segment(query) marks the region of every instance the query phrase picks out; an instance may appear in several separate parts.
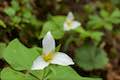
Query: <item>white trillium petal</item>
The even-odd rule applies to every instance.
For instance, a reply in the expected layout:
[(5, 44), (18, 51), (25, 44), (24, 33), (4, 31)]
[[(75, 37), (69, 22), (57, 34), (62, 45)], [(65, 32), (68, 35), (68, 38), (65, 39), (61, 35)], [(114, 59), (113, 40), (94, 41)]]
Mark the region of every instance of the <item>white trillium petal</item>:
[(67, 20), (74, 20), (74, 16), (72, 12), (69, 12), (67, 16)]
[(53, 64), (64, 65), (62, 66), (73, 65), (74, 64), (73, 60), (66, 54), (61, 52), (57, 52), (54, 56), (53, 60), (50, 62)]
[(45, 36), (42, 42), (43, 48), (43, 53), (46, 54), (50, 52), (55, 50), (55, 41), (52, 35), (51, 36), (51, 32), (48, 32)]
[(80, 26), (81, 25), (80, 22), (76, 21), (73, 21), (72, 24), (72, 29), (74, 29)]
[(49, 65), (49, 63), (45, 62), (41, 56), (40, 56), (36, 58), (33, 63), (31, 70), (38, 70), (43, 69)]

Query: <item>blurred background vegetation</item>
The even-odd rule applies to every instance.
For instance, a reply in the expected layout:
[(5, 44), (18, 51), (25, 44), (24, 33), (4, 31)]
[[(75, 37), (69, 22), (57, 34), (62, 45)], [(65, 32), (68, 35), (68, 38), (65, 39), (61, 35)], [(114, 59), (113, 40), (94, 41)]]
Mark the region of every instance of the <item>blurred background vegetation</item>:
[[(57, 41), (56, 42), (61, 44), (61, 46), (64, 46), (59, 50), (69, 53), (70, 56), (76, 61), (77, 65), (73, 66), (72, 67), (82, 76), (97, 76), (101, 77), (105, 80), (120, 80), (120, 0), (0, 0), (0, 55), (2, 54), (2, 51), (6, 46), (9, 42), (15, 38), (17, 38), (24, 44), (28, 47), (38, 46), (41, 47), (41, 38), (43, 37), (44, 33), (47, 29), (52, 31), (53, 29), (53, 33), (58, 34), (53, 37), (55, 37)], [(46, 22), (52, 20), (50, 19), (56, 20), (54, 21), (59, 20), (58, 16), (60, 16), (65, 17), (68, 13), (69, 11), (73, 12), (74, 15), (76, 20), (80, 21), (82, 25), (81, 25), (80, 29), (70, 32), (63, 33), (55, 28), (54, 29), (50, 28), (49, 29), (50, 25), (47, 25)], [(93, 62), (86, 62), (81, 58), (86, 58), (87, 56), (88, 61), (90, 57), (89, 57), (87, 53), (90, 53), (90, 55), (98, 54), (100, 57), (93, 56)], [(2, 58), (2, 56), (0, 56), (0, 70), (6, 66), (6, 62)], [(106, 66), (104, 66), (108, 60), (109, 58), (109, 61)], [(107, 55), (103, 54), (106, 53)], [(105, 57), (107, 56), (108, 58)]]

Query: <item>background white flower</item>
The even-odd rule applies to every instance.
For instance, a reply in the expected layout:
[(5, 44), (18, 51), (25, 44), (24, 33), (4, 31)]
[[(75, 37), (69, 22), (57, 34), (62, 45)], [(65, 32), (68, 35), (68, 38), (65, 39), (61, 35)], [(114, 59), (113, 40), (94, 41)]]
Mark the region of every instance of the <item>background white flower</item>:
[(81, 25), (80, 22), (74, 20), (74, 16), (73, 16), (72, 12), (69, 12), (66, 19), (64, 23), (64, 30), (66, 31), (70, 31), (68, 30), (74, 29), (80, 26)]
[(65, 66), (74, 64), (74, 63), (70, 57), (64, 53), (60, 52), (55, 52), (55, 41), (52, 35), (51, 36), (51, 32), (48, 32), (45, 36), (42, 42), (43, 48), (43, 54), (41, 56), (37, 57), (38, 58), (34, 60), (31, 70), (36, 70), (43, 69), (49, 65), (50, 64), (56, 64)]

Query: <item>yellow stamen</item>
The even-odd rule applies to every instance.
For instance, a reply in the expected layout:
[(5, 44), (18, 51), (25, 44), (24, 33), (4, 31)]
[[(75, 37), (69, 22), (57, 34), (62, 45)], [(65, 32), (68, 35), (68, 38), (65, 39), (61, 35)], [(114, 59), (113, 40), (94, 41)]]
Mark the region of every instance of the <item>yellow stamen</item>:
[(50, 53), (43, 55), (43, 59), (47, 62), (51, 61), (53, 58), (53, 53), (50, 52)]
[(68, 27), (71, 27), (72, 25), (72, 21), (70, 20), (65, 21), (67, 22)]

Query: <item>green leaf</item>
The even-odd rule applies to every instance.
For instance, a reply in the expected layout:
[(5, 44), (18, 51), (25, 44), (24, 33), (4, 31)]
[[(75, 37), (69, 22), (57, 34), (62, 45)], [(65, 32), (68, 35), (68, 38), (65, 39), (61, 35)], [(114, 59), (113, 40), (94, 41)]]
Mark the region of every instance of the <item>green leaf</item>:
[(32, 16), (30, 20), (31, 25), (32, 25), (39, 29), (41, 27), (42, 23), (43, 22), (38, 20), (38, 18), (37, 20), (35, 16)]
[(24, 10), (22, 14), (23, 17), (27, 19), (29, 19), (33, 16), (32, 15), (30, 10)]
[(108, 12), (105, 10), (101, 10), (100, 13), (101, 17), (106, 18), (110, 17), (109, 16), (109, 12)]
[(13, 70), (10, 68), (4, 68), (1, 73), (1, 79), (4, 80), (39, 80), (27, 74), (24, 74), (20, 72)]
[(105, 67), (108, 62), (108, 59), (106, 54), (105, 51), (92, 45), (84, 45), (80, 48), (76, 49), (75, 54), (76, 52), (75, 57), (75, 62), (82, 68), (86, 70), (101, 69)]
[(11, 19), (14, 25), (15, 24), (19, 24), (21, 21), (21, 17), (17, 16), (12, 17)]
[(7, 28), (6, 27), (5, 23), (1, 20), (0, 21), (0, 26), (2, 26), (3, 28)]
[(41, 55), (42, 53), (42, 48), (36, 46), (32, 48), (31, 49), (31, 50), (36, 51)]
[(112, 23), (104, 23), (104, 28), (111, 31), (113, 28), (113, 27)]
[(119, 24), (120, 22), (120, 10), (116, 9), (112, 12), (112, 13), (109, 20), (108, 21), (114, 24)]
[(62, 17), (58, 16), (59, 17), (53, 17), (52, 20), (47, 21), (43, 26), (42, 32), (41, 33), (40, 38), (43, 38), (45, 34), (49, 31), (51, 31), (52, 34), (55, 39), (59, 39), (63, 37), (64, 36), (63, 23), (65, 19), (66, 18)]
[(116, 9), (112, 12), (111, 17), (115, 17), (113, 18), (117, 17), (115, 18), (120, 18), (120, 10), (118, 9)]
[[(52, 67), (54, 71), (54, 73), (53, 71), (50, 75), (49, 73), (48, 76), (47, 76), (49, 80), (81, 80), (82, 79), (73, 69), (69, 67), (59, 66), (52, 66)], [(68, 78), (68, 76), (69, 76), (69, 77)]]
[(35, 71), (34, 71), (31, 73), (40, 79), (41, 80), (45, 80), (43, 79), (50, 80), (102, 80), (99, 78), (92, 78), (82, 77), (77, 74), (71, 67), (67, 66), (61, 66), (55, 65), (51, 65), (49, 66), (43, 70)]
[(16, 12), (12, 7), (7, 7), (9, 8), (5, 8), (4, 11), (7, 15), (13, 17), (11, 16), (15, 16)]
[(89, 31), (85, 31), (81, 33), (80, 36), (83, 40), (84, 39), (90, 37), (90, 32)]
[(41, 80), (44, 80), (45, 76), (46, 78), (45, 73), (48, 73), (46, 72), (45, 72), (45, 68), (44, 70), (32, 70), (30, 73), (34, 76)]
[(91, 32), (90, 37), (98, 43), (101, 41), (102, 37), (104, 34), (102, 32), (94, 31), (95, 32)]
[(60, 44), (56, 47), (55, 51), (58, 52), (59, 52), (60, 48), (61, 48), (61, 44)]
[(6, 47), (6, 44), (4, 43), (0, 43), (0, 58), (4, 57), (3, 56), (3, 52)]
[(51, 20), (57, 25), (61, 27), (63, 27), (64, 22), (66, 18), (65, 16), (53, 16)]
[(80, 28), (77, 28), (73, 31), (75, 31), (82, 34), (83, 33), (85, 33), (85, 29), (82, 27), (78, 27)]
[(3, 56), (4, 58), (11, 66), (12, 67), (17, 70), (29, 70), (31, 68), (33, 61), (34, 60), (35, 60), (38, 55), (39, 57), (39, 53), (35, 50), (27, 48), (22, 44), (20, 42), (18, 39), (13, 39), (15, 40), (11, 41), (5, 50)]
[(17, 0), (12, 0), (11, 3), (13, 9), (17, 12), (20, 8), (19, 4)]
[(90, 16), (90, 19), (87, 24), (89, 30), (90, 29), (100, 29), (104, 27), (104, 20), (98, 16), (96, 15), (92, 15), (94, 16)]

